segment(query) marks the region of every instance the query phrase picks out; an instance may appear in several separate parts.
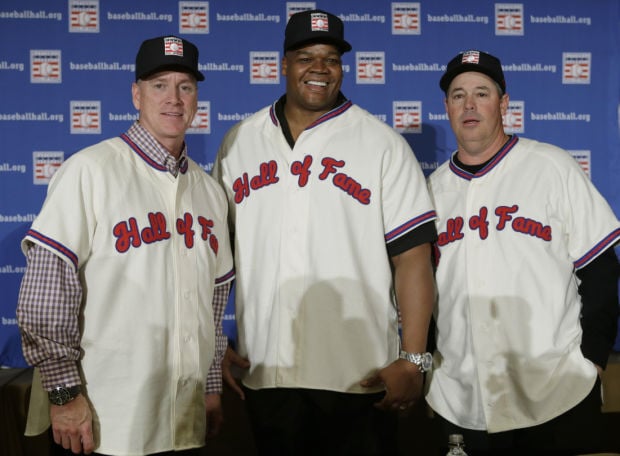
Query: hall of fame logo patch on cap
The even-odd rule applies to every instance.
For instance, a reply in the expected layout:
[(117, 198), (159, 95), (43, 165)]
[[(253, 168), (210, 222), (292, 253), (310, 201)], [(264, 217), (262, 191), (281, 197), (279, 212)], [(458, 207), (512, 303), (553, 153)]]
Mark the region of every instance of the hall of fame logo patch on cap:
[(393, 128), (400, 133), (422, 133), (422, 105), (421, 101), (393, 101)]
[(71, 134), (101, 134), (101, 101), (70, 101), (71, 123)]
[(311, 31), (320, 31), (329, 32), (329, 25), (328, 18), (327, 14), (323, 13), (311, 13)]
[(183, 43), (182, 39), (175, 37), (164, 37), (164, 51), (165, 55), (169, 55), (183, 57)]
[(357, 84), (385, 84), (385, 52), (356, 52), (356, 80)]
[(461, 62), (464, 63), (473, 64), (477, 64), (479, 63), (480, 53), (477, 51), (467, 51), (462, 54), (462, 57)]
[(196, 34), (209, 34), (210, 30), (209, 15), (209, 2), (203, 1), (181, 1), (179, 4), (179, 33)]
[(99, 0), (69, 0), (69, 33), (99, 33), (100, 24), (99, 5)]
[(500, 36), (520, 36), (524, 35), (524, 21), (523, 4), (517, 4), (499, 3), (495, 5), (495, 35)]
[(250, 51), (250, 84), (279, 84), (280, 80), (280, 61), (278, 52), (266, 52)]
[(195, 116), (187, 132), (189, 134), (211, 134), (210, 109), (210, 101), (198, 101), (198, 108)]
[(30, 81), (32, 83), (62, 83), (61, 56), (61, 50), (30, 50), (30, 64), (31, 68)]
[(392, 35), (421, 35), (421, 10), (420, 3), (416, 2), (414, 3), (392, 3)]
[(524, 133), (524, 101), (516, 101), (510, 100), (506, 113), (503, 117), (503, 122), (504, 128), (506, 133), (510, 134), (517, 133)]
[(64, 161), (64, 152), (60, 151), (33, 151), (33, 184), (38, 185), (44, 185), (48, 184), (52, 176), (60, 167)]

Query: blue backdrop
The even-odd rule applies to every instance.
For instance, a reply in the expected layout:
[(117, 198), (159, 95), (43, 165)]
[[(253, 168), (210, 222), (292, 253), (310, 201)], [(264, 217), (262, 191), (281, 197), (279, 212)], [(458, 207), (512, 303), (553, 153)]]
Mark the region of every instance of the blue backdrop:
[[(207, 80), (200, 85), (198, 113), (187, 139), (190, 155), (208, 172), (222, 136), (233, 124), (271, 102), (284, 92), (284, 80), (280, 75), (283, 33), (288, 16), (297, 11), (316, 7), (328, 10), (343, 19), (347, 38), (354, 50), (344, 55), (345, 95), (400, 131), (411, 144), (426, 174), (448, 158), (455, 145), (445, 113), (438, 81), (448, 61), (460, 51), (476, 47), (501, 57), (511, 100), (504, 122), (509, 132), (553, 143), (572, 152), (618, 215), (620, 211), (619, 177), (620, 173), (620, 2), (616, 0), (572, 0), (554, 1), (524, 0), (519, 3), (497, 3), (490, 0), (463, 2), (459, 0), (400, 2), (381, 0), (351, 0), (303, 2), (231, 0), (193, 1), (145, 0), (1, 0), (0, 9), (0, 291), (0, 366), (24, 367), (15, 315), (19, 285), (26, 264), (18, 244), (43, 203), (50, 176), (68, 156), (88, 145), (123, 132), (137, 116), (130, 99), (135, 54), (143, 39), (171, 33), (193, 41), (200, 48), (200, 68)], [(229, 308), (227, 330), (234, 330)], [(620, 336), (614, 348), (620, 351)]]

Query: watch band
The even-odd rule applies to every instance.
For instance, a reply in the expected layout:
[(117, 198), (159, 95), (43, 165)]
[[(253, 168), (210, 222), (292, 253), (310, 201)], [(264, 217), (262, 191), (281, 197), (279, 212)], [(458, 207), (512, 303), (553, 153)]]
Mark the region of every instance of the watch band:
[(420, 372), (424, 373), (430, 370), (432, 365), (433, 358), (431, 352), (415, 353), (411, 353), (400, 349), (399, 358), (406, 360), (414, 364), (419, 368)]
[(51, 404), (58, 405), (63, 405), (71, 401), (80, 394), (82, 390), (80, 385), (76, 385), (71, 387), (67, 387), (63, 385), (58, 385), (48, 392), (48, 397)]

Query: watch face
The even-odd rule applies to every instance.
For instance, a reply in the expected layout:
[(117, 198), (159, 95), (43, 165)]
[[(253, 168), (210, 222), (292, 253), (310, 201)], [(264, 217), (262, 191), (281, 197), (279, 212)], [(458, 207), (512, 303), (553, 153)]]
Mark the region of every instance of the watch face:
[(424, 371), (427, 371), (431, 369), (432, 365), (433, 358), (431, 354), (429, 353), (424, 353), (422, 356), (422, 361), (421, 366)]
[(67, 388), (63, 386), (57, 386), (47, 394), (50, 402), (55, 405), (63, 405), (73, 400), (81, 391), (80, 386), (75, 386)]
[(62, 387), (57, 387), (49, 392), (49, 398), (50, 402), (56, 405), (63, 405), (71, 400), (71, 396), (69, 392), (66, 388)]

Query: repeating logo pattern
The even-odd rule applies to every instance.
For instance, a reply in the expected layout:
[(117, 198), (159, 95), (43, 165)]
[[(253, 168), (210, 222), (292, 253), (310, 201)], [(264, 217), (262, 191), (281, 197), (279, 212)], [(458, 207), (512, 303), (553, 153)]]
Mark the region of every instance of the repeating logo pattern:
[(69, 33), (99, 33), (100, 27), (99, 0), (69, 0)]
[(250, 52), (250, 69), (251, 67), (250, 80), (250, 84), (279, 84), (280, 80), (280, 61), (278, 52), (254, 52)]
[(590, 179), (592, 178), (591, 173), (591, 150), (569, 150), (569, 152), (578, 163), (584, 172)]
[(422, 101), (393, 101), (393, 126), (399, 133), (422, 133)]
[(359, 84), (385, 84), (385, 52), (381, 51), (382, 52), (356, 52), (356, 82)]
[(510, 134), (519, 133), (524, 133), (524, 101), (510, 101), (508, 106), (507, 111), (503, 118), (503, 123), (505, 131)]
[(187, 131), (187, 133), (194, 134), (211, 134), (211, 126), (210, 101), (198, 101), (198, 107), (197, 112), (192, 122), (190, 127)]
[(316, 2), (287, 2), (286, 6), (287, 12), (287, 22), (291, 15), (303, 11), (316, 9)]
[(591, 70), (591, 52), (566, 52), (562, 54), (563, 69), (562, 84), (590, 84)]
[(101, 101), (71, 101), (70, 105), (71, 117), (71, 134), (101, 134)]
[(30, 78), (31, 83), (62, 83), (61, 50), (31, 50), (30, 52), (31, 80)]
[(208, 34), (210, 29), (209, 25), (209, 2), (203, 1), (181, 1), (179, 4), (179, 32), (187, 34)]
[(33, 183), (36, 185), (47, 185), (53, 175), (60, 167), (64, 160), (64, 152), (60, 151), (33, 151)]
[(501, 36), (504, 35), (520, 36), (524, 35), (524, 19), (523, 4), (514, 4), (500, 3), (495, 5), (495, 35)]
[(421, 8), (419, 2), (413, 3), (405, 3), (397, 2), (392, 4), (392, 34), (397, 35), (421, 35)]

